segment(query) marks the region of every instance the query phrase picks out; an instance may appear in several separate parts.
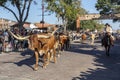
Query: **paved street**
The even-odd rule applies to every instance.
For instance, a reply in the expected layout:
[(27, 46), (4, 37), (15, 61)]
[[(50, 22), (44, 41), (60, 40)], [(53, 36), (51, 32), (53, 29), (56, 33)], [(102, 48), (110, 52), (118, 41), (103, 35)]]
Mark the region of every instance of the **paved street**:
[(104, 49), (98, 41), (95, 42), (95, 45), (89, 45), (89, 41), (88, 41), (83, 44), (81, 43), (73, 43), (70, 50), (62, 52), (62, 53), (61, 57), (57, 58), (57, 63), (55, 64), (51, 62), (47, 67), (47, 69), (43, 69), (41, 66), (42, 64), (40, 63), (39, 69), (38, 71), (34, 71), (33, 69), (35, 61), (34, 57), (32, 57), (33, 54), (34, 53), (28, 50), (27, 50), (23, 52), (13, 52), (0, 54), (0, 80), (120, 80), (120, 41), (117, 41), (114, 46), (113, 48), (112, 46), (110, 53), (110, 57), (106, 57)]

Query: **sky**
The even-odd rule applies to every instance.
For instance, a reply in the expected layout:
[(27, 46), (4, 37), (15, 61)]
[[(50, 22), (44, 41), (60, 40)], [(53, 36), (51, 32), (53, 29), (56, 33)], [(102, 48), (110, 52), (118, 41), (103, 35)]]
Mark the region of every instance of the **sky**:
[[(30, 9), (31, 9), (29, 13), (29, 17), (28, 17), (27, 21), (33, 23), (39, 22), (43, 19), (40, 18), (42, 18), (41, 14), (42, 16), (42, 12), (41, 7), (42, 9), (41, 4), (41, 0), (37, 0), (38, 4), (37, 2), (37, 5), (35, 5), (33, 4)], [(2, 8), (0, 8), (0, 18), (4, 18), (16, 21), (15, 17), (12, 15), (14, 14), (12, 14), (8, 11)], [(47, 15), (49, 14), (45, 12), (45, 14), (44, 19), (46, 23), (49, 23), (54, 24), (58, 23), (57, 18), (56, 20), (55, 14), (52, 13), (51, 15)], [(9, 7), (13, 9), (15, 9), (10, 6)], [(16, 13), (19, 13), (17, 11), (16, 9)]]
[[(29, 22), (33, 23), (40, 22), (42, 19), (41, 13), (42, 15), (41, 6), (41, 0), (38, 0), (38, 4), (35, 6), (36, 5), (31, 6), (31, 8), (28, 19), (26, 20)], [(85, 10), (89, 12), (87, 13), (100, 13), (96, 10), (95, 6), (95, 2), (96, 4), (97, 0), (81, 0), (81, 6), (85, 9), (87, 9)], [(50, 15), (49, 16), (47, 12), (45, 12), (45, 14), (44, 19), (46, 23), (57, 24), (61, 24), (61, 22), (59, 22), (55, 16), (55, 14), (53, 13)], [(16, 21), (15, 17), (12, 15), (14, 14), (12, 14), (8, 11), (2, 8), (0, 8), (0, 18), (4, 18), (9, 19), (15, 21)], [(108, 23), (112, 26), (114, 30), (120, 29), (120, 23), (119, 22), (113, 23), (112, 20), (100, 20), (103, 24)]]

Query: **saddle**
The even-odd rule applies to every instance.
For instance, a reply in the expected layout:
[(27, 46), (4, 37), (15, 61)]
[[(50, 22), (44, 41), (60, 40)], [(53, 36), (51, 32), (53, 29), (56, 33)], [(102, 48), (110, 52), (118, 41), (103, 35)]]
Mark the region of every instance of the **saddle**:
[(102, 46), (105, 45), (110, 45), (114, 46), (114, 40), (111, 34), (107, 33), (106, 33), (102, 40)]

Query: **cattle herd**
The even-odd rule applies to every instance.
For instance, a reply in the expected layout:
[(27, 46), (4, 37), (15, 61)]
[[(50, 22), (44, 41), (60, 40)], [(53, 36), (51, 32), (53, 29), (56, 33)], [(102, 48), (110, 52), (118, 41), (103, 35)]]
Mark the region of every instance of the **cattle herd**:
[(11, 32), (11, 30), (8, 30), (9, 33), (14, 37), (19, 40), (28, 40), (29, 48), (30, 49), (34, 51), (35, 60), (36, 60), (34, 67), (34, 70), (38, 70), (39, 64), (38, 66), (39, 60), (39, 58), (42, 57), (43, 63), (43, 68), (47, 68), (46, 67), (49, 63), (49, 62), (53, 60), (55, 64), (57, 61), (57, 57), (59, 57), (62, 50), (63, 52), (64, 48), (68, 49), (69, 48), (69, 44), (70, 40), (69, 41), (69, 36), (63, 33), (61, 33), (59, 32), (60, 28), (58, 28), (51, 33), (43, 33), (31, 34), (28, 36), (23, 36), (25, 37), (18, 35), (17, 35)]

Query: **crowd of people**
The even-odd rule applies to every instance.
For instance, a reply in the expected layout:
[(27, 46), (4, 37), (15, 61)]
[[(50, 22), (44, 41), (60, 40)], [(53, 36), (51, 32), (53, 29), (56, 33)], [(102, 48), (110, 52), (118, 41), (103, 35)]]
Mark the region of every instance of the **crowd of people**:
[[(28, 43), (27, 40), (23, 40), (23, 41), (18, 40), (9, 34), (7, 30), (0, 30), (0, 52), (4, 52), (16, 50), (20, 49), (24, 49), (28, 47)], [(92, 31), (86, 31), (82, 30), (79, 32), (72, 32), (74, 31), (70, 32), (69, 31), (69, 35), (72, 41), (80, 39), (82, 40), (82, 36), (84, 35), (86, 39), (90, 39), (91, 44), (94, 44), (94, 40), (98, 35), (101, 39), (105, 38), (102, 36), (103, 38), (101, 38), (101, 34), (102, 33), (99, 33), (96, 29)], [(106, 22), (103, 33), (105, 36), (106, 33), (110, 33), (109, 34), (111, 38), (111, 40), (114, 40), (114, 37), (112, 35), (113, 31), (111, 26), (107, 23)], [(29, 34), (27, 30), (25, 29), (21, 30), (21, 33), (19, 33), (19, 29), (17, 28), (13, 28), (12, 31), (14, 34), (22, 34), (20, 35), (25, 36)], [(112, 44), (113, 46), (113, 43)]]
[(82, 30), (79, 32), (71, 32), (70, 34), (71, 36), (71, 40), (74, 41), (78, 40), (81, 41), (86, 40), (90, 40), (90, 43), (93, 44), (94, 44), (94, 39), (98, 36), (95, 36), (99, 34), (98, 33), (96, 30)]
[(82, 30), (79, 32), (71, 32), (71, 36), (72, 40), (83, 40), (82, 37), (83, 36), (87, 39), (89, 39), (91, 44), (94, 44), (94, 40), (97, 38), (101, 39), (102, 43), (101, 41), (103, 47), (104, 43), (103, 45), (104, 42), (103, 41), (104, 37), (106, 37), (106, 35), (110, 35), (110, 39), (111, 45), (114, 45), (114, 42), (116, 39), (115, 35), (113, 35), (113, 31), (112, 26), (108, 23), (107, 22), (104, 26), (103, 31), (98, 32), (97, 29), (90, 31), (92, 30), (85, 31), (87, 30)]
[[(8, 30), (7, 32), (7, 28), (6, 30), (0, 30), (0, 52), (4, 52), (15, 51), (13, 50), (17, 51), (15, 50), (19, 51), (17, 50), (23, 50), (27, 48), (28, 48), (28, 40), (19, 40), (12, 36), (9, 32)], [(20, 36), (18, 35), (25, 36), (26, 36), (30, 34), (45, 33), (46, 33), (47, 29), (45, 28), (41, 29), (40, 27), (40, 29), (36, 28), (30, 29), (31, 30), (23, 28), (20, 32), (18, 27), (13, 27), (15, 28), (11, 28), (12, 33), (15, 33), (13, 34)], [(59, 31), (62, 32), (62, 30)], [(59, 28), (62, 29), (64, 28)], [(61, 25), (60, 27), (62, 27)]]
[[(16, 50), (20, 49), (18, 50), (23, 49), (28, 47), (27, 41), (23, 40), (25, 41), (20, 41), (15, 38), (8, 33), (7, 29), (5, 30), (0, 30), (0, 52), (7, 52), (15, 50)], [(11, 30), (13, 31), (12, 32), (15, 34), (19, 34), (19, 30), (16, 28)], [(21, 36), (27, 35), (27, 30), (23, 29), (21, 33), (23, 35)]]

